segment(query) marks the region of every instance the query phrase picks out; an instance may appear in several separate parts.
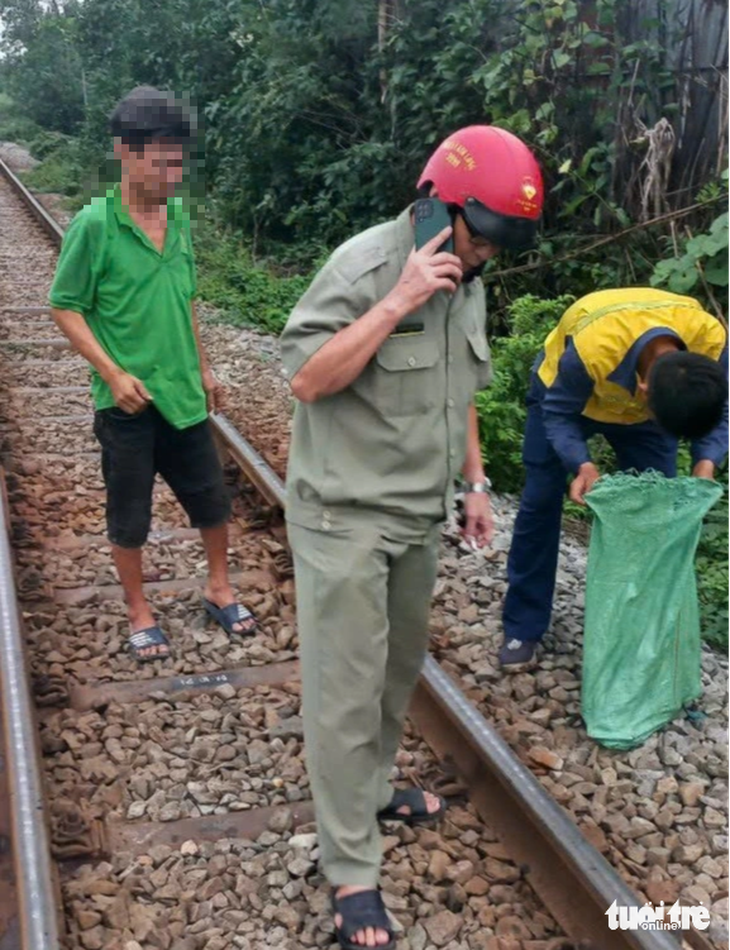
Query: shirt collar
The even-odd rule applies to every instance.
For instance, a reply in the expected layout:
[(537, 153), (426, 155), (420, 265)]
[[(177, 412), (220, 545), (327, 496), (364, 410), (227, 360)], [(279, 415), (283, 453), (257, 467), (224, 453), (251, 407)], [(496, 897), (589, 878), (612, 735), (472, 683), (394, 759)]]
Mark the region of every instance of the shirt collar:
[[(118, 182), (114, 187), (107, 191), (107, 200), (111, 201), (118, 223), (131, 229), (146, 244), (153, 246), (145, 234), (133, 220), (128, 209), (122, 202), (121, 186)], [(167, 227), (175, 232), (166, 241), (164, 250), (171, 249), (177, 241), (178, 223), (178, 217), (176, 213), (176, 200), (174, 196), (167, 200)]]
[(621, 361), (612, 373), (608, 375), (607, 379), (623, 387), (633, 395), (636, 394), (638, 374), (638, 362), (645, 346), (652, 340), (658, 337), (674, 337), (679, 343), (682, 350), (687, 349), (680, 336), (673, 330), (667, 327), (654, 327), (642, 334), (630, 347)]

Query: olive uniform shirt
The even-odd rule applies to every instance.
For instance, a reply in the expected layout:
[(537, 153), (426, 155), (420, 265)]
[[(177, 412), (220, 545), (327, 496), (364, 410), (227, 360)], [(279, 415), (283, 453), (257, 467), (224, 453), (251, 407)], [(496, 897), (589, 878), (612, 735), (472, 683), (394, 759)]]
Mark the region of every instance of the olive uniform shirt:
[[(476, 391), (487, 386), (491, 379), (490, 355), (486, 334), (486, 308), (483, 284), (477, 279), (452, 293), (439, 291), (419, 309), (403, 318), (350, 387), (311, 403), (296, 404), (287, 478), (287, 521), (305, 527), (328, 531), (347, 525), (360, 511), (365, 518), (383, 514), (413, 527), (424, 529), (446, 517), (453, 501), (454, 482), (465, 458), (468, 410)], [(281, 339), (285, 373), (291, 379), (323, 344), (382, 300), (395, 287), (415, 242), (410, 207), (393, 221), (372, 228), (346, 242), (335, 251), (293, 310)]]

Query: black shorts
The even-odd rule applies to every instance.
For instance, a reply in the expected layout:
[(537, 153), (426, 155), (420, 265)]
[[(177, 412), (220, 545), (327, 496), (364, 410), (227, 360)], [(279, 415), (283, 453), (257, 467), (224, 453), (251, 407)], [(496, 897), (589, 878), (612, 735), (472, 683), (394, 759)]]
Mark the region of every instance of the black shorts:
[(173, 428), (154, 407), (150, 406), (137, 415), (130, 415), (117, 408), (96, 411), (93, 430), (102, 448), (102, 470), (107, 493), (106, 509), (108, 538), (113, 544), (128, 548), (140, 548), (146, 541), (151, 521), (153, 483), (157, 472), (166, 481), (187, 513), (192, 527), (203, 528), (215, 527), (227, 521), (230, 514), (230, 501), (208, 420), (183, 429)]

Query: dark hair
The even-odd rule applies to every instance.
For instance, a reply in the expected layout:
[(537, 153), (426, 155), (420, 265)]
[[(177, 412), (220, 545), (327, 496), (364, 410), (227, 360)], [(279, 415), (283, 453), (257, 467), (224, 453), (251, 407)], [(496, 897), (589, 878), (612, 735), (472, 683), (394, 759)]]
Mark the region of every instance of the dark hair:
[(164, 92), (149, 86), (139, 86), (132, 90), (116, 107), (110, 117), (110, 124), (112, 135), (121, 139), (124, 144), (138, 151), (142, 150), (147, 143), (162, 138), (170, 138), (184, 145), (190, 144), (194, 136), (196, 123), (195, 111), (189, 105), (185, 105), (177, 95), (171, 92)]
[(698, 439), (706, 435), (720, 423), (728, 393), (728, 384), (725, 373), (716, 360), (699, 354), (681, 351), (663, 355), (657, 358), (648, 375), (648, 405), (658, 424), (666, 431), (677, 438)]

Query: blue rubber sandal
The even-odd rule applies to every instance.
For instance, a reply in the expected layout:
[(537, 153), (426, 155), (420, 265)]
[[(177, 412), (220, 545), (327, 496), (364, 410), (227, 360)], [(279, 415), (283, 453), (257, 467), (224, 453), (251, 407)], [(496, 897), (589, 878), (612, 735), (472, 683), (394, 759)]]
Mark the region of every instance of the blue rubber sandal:
[(387, 932), (389, 940), (386, 944), (377, 944), (377, 950), (396, 950), (396, 939), (379, 890), (370, 890), (359, 892), (340, 898), (335, 897), (336, 891), (332, 891), (332, 903), (333, 913), (342, 915), (342, 923), (340, 927), (335, 924), (336, 937), (342, 950), (361, 950), (366, 945), (352, 941), (356, 934), (368, 927)]
[[(445, 812), (447, 805), (445, 799), (439, 797), (440, 805), (438, 810), (434, 812), (428, 812), (425, 795), (422, 789), (415, 787), (406, 789), (395, 789), (391, 801), (388, 806), (377, 813), (377, 819), (385, 821), (399, 821), (412, 826), (434, 823), (441, 819)], [(405, 806), (410, 808), (410, 813), (402, 813), (397, 810)]]
[[(219, 623), (230, 636), (245, 636), (253, 634), (259, 627), (253, 614), (244, 606), (234, 602), (222, 608), (203, 597), (203, 605), (208, 614)], [(254, 621), (253, 625), (243, 630), (234, 630), (235, 623), (244, 623), (250, 619)]]
[[(168, 659), (171, 653), (169, 641), (158, 625), (133, 632), (127, 639), (127, 648), (139, 663)], [(142, 651), (151, 647), (159, 647), (161, 646), (167, 647), (165, 651), (152, 654), (144, 654)]]

